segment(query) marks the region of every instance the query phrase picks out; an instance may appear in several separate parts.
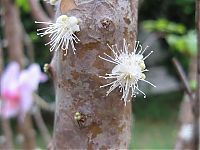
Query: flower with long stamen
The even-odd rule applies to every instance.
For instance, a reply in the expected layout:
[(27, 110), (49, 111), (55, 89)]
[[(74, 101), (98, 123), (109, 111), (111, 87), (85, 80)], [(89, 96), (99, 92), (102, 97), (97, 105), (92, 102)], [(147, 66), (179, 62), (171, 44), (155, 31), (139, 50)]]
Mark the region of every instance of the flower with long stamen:
[(78, 43), (80, 41), (78, 37), (74, 33), (80, 31), (80, 28), (78, 24), (79, 23), (79, 19), (73, 16), (69, 17), (66, 15), (60, 15), (62, 16), (58, 17), (55, 23), (47, 22), (34, 22), (37, 23), (49, 25), (47, 27), (36, 30), (40, 33), (36, 34), (42, 37), (48, 35), (49, 35), (50, 41), (44, 45), (50, 45), (50, 52), (55, 51), (57, 51), (60, 47), (64, 52), (65, 50), (65, 56), (67, 55), (67, 51), (69, 47), (69, 45), (70, 43), (72, 48), (74, 55), (76, 50), (74, 43)]
[(122, 93), (122, 97), (120, 98), (125, 102), (125, 106), (126, 104), (129, 100), (129, 96), (134, 97), (136, 97), (136, 94), (141, 93), (145, 96), (143, 97), (146, 98), (146, 94), (141, 90), (139, 89), (138, 82), (141, 81), (145, 82), (149, 84), (154, 87), (156, 86), (152, 84), (152, 83), (146, 80), (145, 72), (147, 72), (146, 66), (144, 61), (151, 55), (153, 51), (152, 51), (147, 55), (144, 58), (144, 53), (148, 47), (147, 45), (147, 47), (143, 49), (141, 44), (137, 41), (135, 42), (135, 46), (133, 51), (129, 53), (129, 47), (124, 38), (123, 47), (123, 48), (119, 50), (116, 44), (111, 47), (108, 45), (110, 49), (112, 52), (113, 56), (111, 56), (105, 53), (103, 54), (107, 57), (98, 56), (103, 60), (106, 61), (115, 65), (116, 66), (112, 69), (111, 73), (106, 73), (106, 75), (104, 76), (100, 76), (100, 78), (108, 79), (112, 79), (115, 80), (111, 82), (102, 86), (99, 87), (105, 87), (110, 86), (110, 87), (106, 94), (108, 96), (114, 89), (119, 88)]

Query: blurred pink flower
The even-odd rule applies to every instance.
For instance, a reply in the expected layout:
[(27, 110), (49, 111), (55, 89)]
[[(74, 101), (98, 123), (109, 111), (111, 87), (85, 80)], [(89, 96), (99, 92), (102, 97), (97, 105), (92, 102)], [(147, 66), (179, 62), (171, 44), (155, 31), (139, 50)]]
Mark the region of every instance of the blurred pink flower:
[(33, 102), (32, 97), (33, 92), (37, 90), (39, 83), (47, 80), (47, 76), (41, 72), (39, 65), (35, 64), (30, 65), (26, 70), (24, 70), (20, 71), (20, 67), (18, 66), (20, 65), (15, 62), (11, 62), (8, 66), (4, 73), (3, 74), (2, 73), (0, 87), (1, 85), (0, 91), (1, 99), (1, 104), (0, 115), (4, 118), (9, 118), (14, 117), (19, 115), (20, 118), (23, 118), (28, 111), (29, 111), (31, 107)]

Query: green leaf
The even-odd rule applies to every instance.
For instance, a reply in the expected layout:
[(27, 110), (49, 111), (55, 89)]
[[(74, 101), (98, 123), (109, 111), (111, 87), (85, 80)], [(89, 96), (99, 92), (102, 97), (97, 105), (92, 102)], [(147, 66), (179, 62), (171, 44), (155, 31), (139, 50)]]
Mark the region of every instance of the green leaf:
[(32, 40), (33, 41), (35, 41), (33, 42), (39, 41), (40, 38), (38, 37), (36, 32), (31, 32), (29, 35)]
[(27, 0), (16, 0), (16, 2), (17, 6), (21, 8), (24, 12), (29, 12), (30, 10), (30, 8), (28, 4)]
[(155, 26), (158, 31), (166, 31), (168, 25), (168, 21), (164, 19), (160, 19), (155, 22)]
[(186, 29), (184, 25), (182, 24), (180, 24), (168, 21), (169, 20), (164, 19), (160, 18), (162, 19), (154, 20), (149, 20), (145, 21), (142, 23), (144, 28), (145, 29), (150, 32), (156, 31), (157, 32), (173, 33), (180, 34), (184, 34), (186, 31)]
[(189, 53), (189, 56), (193, 56), (197, 54), (197, 41), (196, 34), (194, 30), (189, 31), (186, 35), (179, 36), (181, 35), (179, 35), (171, 34), (166, 37), (167, 42), (172, 49), (176, 51), (181, 52), (183, 54), (188, 55)]
[(155, 30), (155, 26), (154, 28), (155, 24), (154, 26), (154, 21), (150, 20), (146, 21), (145, 21), (141, 24), (143, 24), (144, 29), (146, 29), (146, 30), (151, 32)]
[(185, 40), (187, 47), (188, 50), (190, 54), (194, 56), (195, 55), (197, 54), (197, 36), (195, 31), (194, 30), (190, 30), (192, 31), (189, 31), (187, 35), (185, 36)]
[(170, 46), (171, 47), (175, 50), (180, 52), (184, 52), (185, 47), (185, 43), (184, 39), (179, 36), (171, 34), (172, 35), (168, 35), (166, 39), (168, 43)]
[(190, 80), (189, 83), (190, 87), (193, 91), (197, 89), (197, 84), (196, 80)]

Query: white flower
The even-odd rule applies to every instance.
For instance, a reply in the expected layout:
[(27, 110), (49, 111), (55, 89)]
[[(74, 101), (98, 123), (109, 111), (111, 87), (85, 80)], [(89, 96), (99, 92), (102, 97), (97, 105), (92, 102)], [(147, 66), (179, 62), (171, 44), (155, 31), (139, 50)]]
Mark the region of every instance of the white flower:
[(73, 16), (69, 17), (65, 15), (60, 15), (62, 16), (58, 17), (55, 23), (47, 22), (34, 22), (48, 25), (47, 27), (36, 30), (40, 33), (36, 34), (39, 35), (42, 37), (46, 35), (49, 35), (50, 39), (50, 42), (49, 42), (44, 45), (49, 45), (51, 46), (50, 51), (51, 52), (55, 50), (56, 51), (60, 48), (65, 51), (65, 54), (63, 55), (67, 55), (67, 51), (70, 43), (74, 54), (75, 54), (76, 49), (74, 46), (74, 42), (77, 43), (80, 41), (76, 35), (74, 33), (80, 31), (79, 24), (78, 26), (79, 21), (80, 20)]
[[(144, 96), (145, 99), (147, 97), (146, 96), (144, 92), (139, 89), (138, 85), (138, 81), (142, 81), (147, 83), (155, 87), (152, 83), (146, 80), (145, 72), (148, 71), (146, 68), (145, 62), (144, 62), (146, 58), (150, 56), (150, 54), (154, 51), (151, 51), (148, 55), (144, 57), (143, 55), (148, 46), (143, 50), (141, 45), (138, 40), (135, 43), (134, 51), (130, 52), (128, 50), (129, 44), (128, 46), (124, 38), (123, 48), (120, 51), (117, 47), (117, 45), (112, 45), (112, 48), (108, 45), (110, 49), (112, 52), (113, 56), (109, 56), (108, 54), (104, 53), (105, 57), (98, 56), (102, 59), (106, 61), (114, 64), (115, 66), (112, 70), (112, 72), (108, 74), (107, 72), (105, 76), (100, 76), (101, 78), (108, 79), (113, 79), (115, 80), (111, 82), (102, 86), (99, 87), (105, 87), (110, 86), (109, 90), (108, 90), (106, 95), (107, 95), (111, 92), (118, 87), (122, 93), (122, 97), (121, 98), (125, 103), (128, 102), (129, 95), (132, 97), (136, 97), (137, 91), (141, 92)], [(137, 53), (135, 52), (139, 49), (140, 49)]]
[(55, 4), (59, 1), (57, 0), (45, 0), (43, 0), (48, 2), (46, 3), (50, 3), (52, 5), (57, 5)]

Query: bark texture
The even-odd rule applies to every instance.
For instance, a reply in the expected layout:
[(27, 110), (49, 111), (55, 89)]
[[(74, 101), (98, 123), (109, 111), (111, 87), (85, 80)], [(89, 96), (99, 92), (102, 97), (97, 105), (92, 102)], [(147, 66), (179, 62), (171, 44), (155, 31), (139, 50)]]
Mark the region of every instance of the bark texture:
[[(69, 1), (65, 0), (61, 0), (56, 14), (59, 15), (64, 14), (76, 16), (81, 19), (80, 27), (81, 31), (77, 35), (81, 41), (80, 43), (75, 45), (77, 50), (75, 56), (70, 48), (66, 57), (62, 50), (55, 52), (51, 65), (52, 66), (54, 83), (56, 92), (56, 106), (54, 132), (52, 146), (53, 149), (93, 149), (128, 148), (131, 135), (131, 112), (131, 103), (128, 103), (126, 107), (120, 99), (121, 97), (120, 91), (116, 90), (106, 97), (106, 92), (109, 88), (98, 88), (102, 85), (108, 83), (104, 79), (100, 79), (98, 76), (112, 71), (113, 65), (103, 61), (97, 56), (101, 55), (102, 56), (104, 52), (111, 55), (111, 52), (106, 44), (118, 44), (118, 48), (122, 47), (123, 39), (124, 37), (130, 45), (131, 43), (130, 49), (132, 49), (136, 39), (137, 27), (137, 0), (75, 0), (74, 2), (76, 6), (74, 9), (70, 10), (64, 6)], [(85, 118), (83, 122), (77, 122), (74, 118), (75, 112), (80, 112)]]

